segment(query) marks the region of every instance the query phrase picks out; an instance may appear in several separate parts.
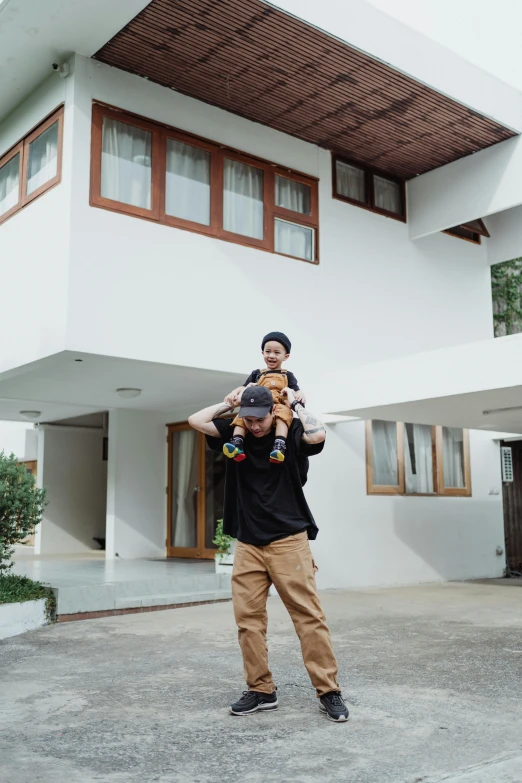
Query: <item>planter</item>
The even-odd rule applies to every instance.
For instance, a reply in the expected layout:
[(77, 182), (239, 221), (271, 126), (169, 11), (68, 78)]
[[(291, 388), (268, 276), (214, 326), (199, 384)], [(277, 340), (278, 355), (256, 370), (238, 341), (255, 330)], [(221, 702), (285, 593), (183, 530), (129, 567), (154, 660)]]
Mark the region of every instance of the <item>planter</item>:
[(226, 573), (231, 575), (233, 566), (235, 546), (236, 542), (234, 541), (231, 545), (230, 553), (226, 554), (215, 554), (215, 573)]
[(14, 603), (0, 604), (0, 639), (6, 638), (20, 634), (30, 630), (34, 630), (48, 624), (48, 620), (46, 614), (46, 599), (41, 599), (19, 603)]

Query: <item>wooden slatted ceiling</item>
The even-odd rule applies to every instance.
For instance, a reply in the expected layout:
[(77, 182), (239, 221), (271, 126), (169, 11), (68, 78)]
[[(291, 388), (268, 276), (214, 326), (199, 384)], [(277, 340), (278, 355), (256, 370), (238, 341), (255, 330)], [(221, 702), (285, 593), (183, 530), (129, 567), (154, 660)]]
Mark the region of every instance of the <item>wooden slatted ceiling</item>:
[(160, 84), (341, 154), (355, 161), (407, 179), (514, 136), (513, 132), (314, 28), (256, 0), (154, 0), (95, 55), (98, 60), (149, 79)]

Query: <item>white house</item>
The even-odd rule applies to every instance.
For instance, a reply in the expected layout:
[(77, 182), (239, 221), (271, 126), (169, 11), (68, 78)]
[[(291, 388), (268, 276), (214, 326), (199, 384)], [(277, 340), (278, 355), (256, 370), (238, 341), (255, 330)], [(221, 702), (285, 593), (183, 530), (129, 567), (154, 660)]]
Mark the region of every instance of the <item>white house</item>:
[(258, 365), (261, 336), (274, 328), (288, 333), (294, 345), (289, 365), (307, 394), (308, 407), (328, 422), (327, 449), (312, 461), (307, 493), (321, 532), (314, 546), (320, 587), (370, 586), (503, 575), (505, 560), (501, 470), (497, 431), (521, 433), (522, 335), (493, 340), (490, 264), (522, 254), (522, 92), (362, 1), (175, 0), (5, 1), (0, 6), (0, 279), (3, 323), (0, 356), (0, 420), (38, 422), (38, 483), (49, 487), (50, 504), (36, 538), (37, 553), (85, 553), (106, 540), (106, 558), (211, 557), (214, 526), (221, 513), (224, 459), (205, 450), (204, 440), (185, 425), (190, 412), (220, 399)]

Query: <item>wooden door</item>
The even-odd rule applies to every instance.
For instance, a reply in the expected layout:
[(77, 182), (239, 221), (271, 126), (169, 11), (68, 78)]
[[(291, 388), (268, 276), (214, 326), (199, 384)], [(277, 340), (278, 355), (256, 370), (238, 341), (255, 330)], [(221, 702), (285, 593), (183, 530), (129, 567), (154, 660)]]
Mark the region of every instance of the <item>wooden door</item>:
[(225, 465), (223, 455), (212, 451), (206, 445), (205, 437), (185, 424), (168, 425), (167, 540), (167, 556), (174, 557), (213, 559), (215, 554), (215, 546), (212, 542), (218, 518), (222, 518), (223, 507)]
[(503, 497), (506, 561), (509, 569), (513, 571), (522, 572), (522, 441), (501, 442), (501, 446), (511, 447), (513, 475), (513, 481), (503, 481)]

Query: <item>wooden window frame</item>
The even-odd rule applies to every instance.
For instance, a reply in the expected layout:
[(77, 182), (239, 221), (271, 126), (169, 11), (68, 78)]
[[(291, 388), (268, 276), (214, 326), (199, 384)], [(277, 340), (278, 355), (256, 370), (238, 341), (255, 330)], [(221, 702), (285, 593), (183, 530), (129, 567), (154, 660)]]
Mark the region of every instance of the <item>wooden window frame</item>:
[[(223, 145), (99, 102), (94, 100), (92, 114), (90, 205), (96, 207), (149, 220), (165, 225), (205, 235), (236, 244), (256, 248), (279, 255), (314, 264), (319, 264), (319, 234), (318, 179), (227, 147)], [(102, 129), (104, 115), (143, 129), (152, 133), (152, 176), (151, 206), (149, 210), (101, 197)], [(166, 214), (166, 155), (168, 138), (208, 151), (210, 155), (210, 226)], [(223, 228), (223, 209), (224, 163), (226, 158), (263, 170), (264, 238), (260, 239), (233, 233)], [(275, 221), (277, 217), (314, 230), (314, 255), (311, 261), (275, 251)], [(311, 215), (305, 215), (275, 205), (275, 174), (310, 186), (311, 192)]]
[(13, 158), (19, 155), (19, 171), (18, 194), (18, 200), (16, 204), (0, 216), (0, 224), (17, 212), (22, 208), (22, 191), (23, 169), (23, 141), (21, 141), (0, 159), (0, 171)]
[[(460, 225), (445, 230), (442, 232), (448, 235), (477, 245), (481, 245), (481, 238), (484, 237), (490, 238), (490, 235), (486, 227), (481, 219), (472, 222), (479, 223), (479, 227), (464, 223)], [(455, 231), (461, 229), (469, 232), (472, 236), (463, 236)]]
[(366, 437), (366, 461), (367, 495), (381, 495), (415, 497), (472, 497), (469, 434), (468, 429), (463, 429), (463, 442), (464, 476), (465, 486), (460, 488), (446, 487), (444, 483), (443, 440), (443, 426), (435, 425), (431, 426), (432, 434), (433, 482), (434, 489), (433, 493), (411, 493), (406, 491), (404, 450), (406, 444), (405, 423), (396, 422), (397, 432), (398, 475), (399, 482), (397, 486), (377, 485), (373, 483), (373, 454), (372, 421), (366, 421), (365, 425)]
[[(22, 197), (24, 206), (40, 196), (40, 195), (53, 187), (61, 181), (62, 163), (63, 133), (63, 106), (56, 112), (50, 116), (36, 129), (25, 138), (24, 143), (24, 160), (22, 190)], [(30, 194), (26, 196), (26, 190), (28, 178), (29, 148), (32, 143), (47, 130), (56, 123), (58, 124), (57, 165), (57, 173), (53, 178), (44, 183), (38, 188)]]
[[(172, 478), (173, 460), (171, 435), (176, 432), (189, 431), (194, 432), (193, 428), (187, 422), (167, 424), (167, 524), (166, 557), (175, 557), (206, 560), (214, 560), (218, 548), (207, 548), (205, 540), (205, 523), (207, 498), (206, 493), (206, 460), (207, 448), (205, 435), (195, 431), (198, 466), (198, 474), (197, 478), (199, 490), (197, 494), (196, 513), (196, 547), (177, 547), (172, 545), (172, 512), (173, 508), (172, 485)], [(202, 545), (197, 545), (199, 540)]]
[[(406, 194), (405, 181), (400, 179), (381, 170), (365, 166), (356, 161), (337, 154), (332, 154), (332, 194), (333, 198), (367, 210), (405, 223), (407, 222), (406, 203)], [(350, 198), (339, 193), (337, 189), (337, 170), (336, 165), (337, 161), (341, 162), (359, 169), (365, 173), (365, 183), (366, 199), (364, 202)], [(374, 175), (386, 179), (399, 185), (401, 194), (401, 213), (396, 213), (375, 206)]]
[(444, 481), (443, 442), (443, 425), (437, 428), (437, 454), (438, 456), (437, 463), (439, 495), (449, 497), (470, 497), (472, 492), (471, 485), (469, 430), (463, 428), (463, 450), (464, 472), (464, 480), (465, 486), (462, 488), (446, 487)]
[[(154, 220), (158, 220), (160, 213), (160, 191), (157, 167), (159, 163), (159, 145), (160, 141), (154, 125), (143, 120), (137, 118), (130, 122), (126, 122), (125, 115), (121, 112), (108, 108), (101, 110), (101, 107), (94, 104), (92, 118), (91, 153), (91, 177), (90, 200), (91, 205), (105, 208), (114, 211)], [(136, 127), (151, 133), (151, 208), (147, 209), (104, 197), (101, 194), (102, 137), (102, 129), (104, 116)]]
[[(45, 193), (60, 183), (62, 174), (63, 141), (64, 108), (62, 104), (49, 115), (24, 137), (20, 140), (0, 158), (0, 169), (12, 158), (20, 153), (19, 170), (19, 196), (17, 204), (0, 217), (0, 225)], [(55, 176), (43, 184), (29, 195), (26, 194), (29, 156), (29, 148), (31, 143), (58, 121), (57, 172)]]
[(405, 495), (404, 448), (404, 428), (401, 423), (396, 423), (396, 434), (399, 484), (397, 486), (389, 485), (378, 485), (373, 483), (373, 452), (372, 421), (366, 421), (366, 463), (367, 485), (367, 493), (374, 495)]

